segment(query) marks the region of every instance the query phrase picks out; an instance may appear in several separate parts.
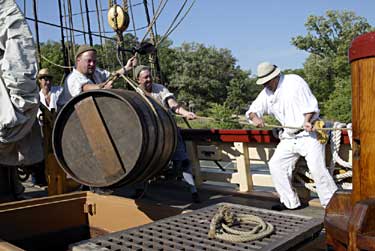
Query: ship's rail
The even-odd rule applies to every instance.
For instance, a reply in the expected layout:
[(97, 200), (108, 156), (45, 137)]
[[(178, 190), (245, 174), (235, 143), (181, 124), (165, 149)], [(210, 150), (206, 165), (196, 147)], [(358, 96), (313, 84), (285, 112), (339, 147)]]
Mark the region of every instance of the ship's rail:
[[(230, 187), (235, 190), (240, 192), (265, 191), (272, 191), (273, 186), (271, 178), (268, 171), (267, 162), (272, 156), (279, 141), (273, 134), (271, 130), (232, 130), (210, 129), (183, 129), (182, 132), (192, 164), (196, 182), (198, 187), (207, 184), (214, 185), (218, 187)], [(343, 130), (341, 140), (341, 145), (339, 154), (342, 158), (351, 162), (351, 149), (347, 132)], [(326, 161), (328, 167), (332, 158), (329, 144), (327, 144), (326, 151)], [(297, 168), (306, 164), (302, 157), (297, 163)], [(308, 190), (303, 192), (309, 194)]]

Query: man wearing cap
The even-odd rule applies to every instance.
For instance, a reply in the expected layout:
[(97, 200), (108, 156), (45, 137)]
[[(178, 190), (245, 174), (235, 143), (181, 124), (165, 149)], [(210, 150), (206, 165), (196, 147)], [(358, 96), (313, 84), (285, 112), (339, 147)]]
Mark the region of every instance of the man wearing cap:
[(265, 127), (263, 115), (268, 114), (273, 116), (279, 121), (282, 126), (295, 127), (301, 127), (303, 130), (285, 128), (280, 134), (280, 142), (268, 164), (274, 185), (280, 197), (281, 205), (275, 209), (281, 210), (284, 209), (294, 209), (299, 208), (301, 204), (297, 194), (291, 185), (293, 168), (299, 157), (303, 156), (306, 160), (309, 169), (315, 182), (318, 195), (322, 206), (326, 207), (337, 187), (326, 167), (324, 155), (325, 145), (320, 143), (317, 139), (317, 135), (313, 128), (312, 122), (319, 118), (319, 112), (318, 103), (311, 91), (308, 85), (300, 76), (293, 74), (284, 75), (277, 66), (268, 62), (264, 62), (258, 65), (257, 71), (258, 79), (256, 83), (263, 86), (264, 88), (251, 105), (246, 113), (246, 117), (250, 123), (258, 127)]
[[(37, 69), (36, 52), (35, 44), (33, 40), (31, 32), (23, 15), (14, 0), (1, 0), (0, 3), (0, 201), (8, 199), (20, 198), (24, 188), (20, 183), (16, 174), (17, 167), (24, 165), (31, 165), (43, 160), (43, 152), (39, 125), (36, 121), (36, 117), (39, 105), (39, 99), (38, 88), (36, 82)], [(13, 198), (8, 198), (11, 194)]]
[[(141, 89), (148, 95), (152, 97), (159, 103), (168, 109), (172, 110), (175, 113), (183, 116), (188, 119), (195, 119), (196, 117), (195, 113), (188, 111), (181, 106), (176, 100), (173, 94), (164, 86), (160, 84), (153, 83), (152, 79), (151, 70), (148, 66), (140, 65), (135, 68), (135, 75)], [(201, 201), (200, 200), (192, 174), (192, 170), (190, 161), (187, 156), (186, 147), (179, 131), (177, 137), (178, 141), (175, 153), (172, 157), (173, 164), (176, 169), (181, 170), (185, 181), (187, 182), (190, 188), (192, 195), (192, 200), (197, 203)]]
[[(63, 105), (68, 102), (71, 98), (81, 93), (82, 92), (97, 89), (112, 89), (113, 80), (108, 80), (112, 74), (105, 70), (100, 69), (96, 67), (96, 53), (97, 53), (95, 48), (87, 45), (81, 45), (78, 50), (76, 54), (75, 63), (75, 67), (71, 73), (66, 77), (64, 84), (64, 89), (62, 94), (58, 102), (59, 107)], [(127, 62), (126, 66), (116, 71), (115, 74), (123, 74), (127, 71), (131, 70), (137, 63), (136, 57), (132, 56)]]

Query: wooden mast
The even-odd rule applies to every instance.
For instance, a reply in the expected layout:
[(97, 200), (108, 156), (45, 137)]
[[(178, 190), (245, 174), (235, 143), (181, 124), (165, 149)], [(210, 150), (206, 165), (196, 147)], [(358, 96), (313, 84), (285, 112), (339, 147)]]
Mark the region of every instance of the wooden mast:
[(375, 250), (375, 153), (375, 126), (373, 122), (375, 115), (375, 32), (371, 32), (360, 36), (353, 40), (349, 52), (349, 60), (351, 64), (352, 86), (352, 94), (353, 156), (353, 191), (337, 191), (327, 207), (324, 223), (326, 228), (327, 238), (327, 244), (333, 246), (335, 250)]

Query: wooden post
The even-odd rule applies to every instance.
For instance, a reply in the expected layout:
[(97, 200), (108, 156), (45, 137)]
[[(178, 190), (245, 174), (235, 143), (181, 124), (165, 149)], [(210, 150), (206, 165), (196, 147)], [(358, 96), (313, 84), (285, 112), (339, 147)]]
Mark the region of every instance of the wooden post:
[(236, 158), (237, 168), (237, 173), (233, 174), (233, 178), (240, 186), (240, 187), (239, 191), (243, 192), (247, 192), (252, 190), (253, 188), (252, 180), (250, 170), (250, 163), (249, 156), (248, 143), (244, 142), (235, 142), (234, 145), (235, 149), (241, 154)]
[(325, 218), (325, 223), (327, 235), (327, 242), (333, 246), (336, 250), (374, 250), (375, 246), (375, 239), (371, 233), (375, 233), (375, 222), (373, 218), (375, 211), (375, 154), (375, 129), (373, 121), (375, 114), (375, 32), (371, 32), (360, 36), (353, 40), (349, 52), (349, 59), (351, 64), (352, 84), (352, 114), (353, 136), (353, 177), (352, 181), (353, 185), (353, 189), (351, 194), (344, 194), (338, 191), (331, 200), (327, 208)]
[(187, 150), (194, 176), (196, 186), (199, 187), (201, 186), (203, 181), (202, 180), (200, 166), (200, 164), (197, 152), (197, 146), (196, 142), (192, 141), (185, 141)]

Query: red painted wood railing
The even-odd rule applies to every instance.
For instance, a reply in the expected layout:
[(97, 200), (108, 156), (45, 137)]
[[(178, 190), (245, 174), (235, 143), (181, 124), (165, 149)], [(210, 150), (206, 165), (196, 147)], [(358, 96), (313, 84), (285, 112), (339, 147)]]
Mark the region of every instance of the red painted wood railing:
[[(261, 143), (276, 143), (280, 141), (274, 137), (271, 130), (240, 130), (218, 129), (183, 129), (181, 130), (184, 140), (198, 141), (213, 142), (238, 142)], [(341, 141), (344, 144), (349, 144), (349, 138), (347, 132), (343, 130)]]

